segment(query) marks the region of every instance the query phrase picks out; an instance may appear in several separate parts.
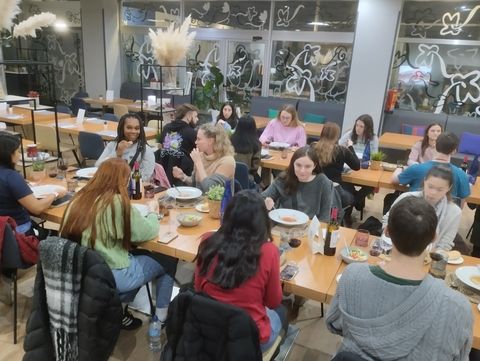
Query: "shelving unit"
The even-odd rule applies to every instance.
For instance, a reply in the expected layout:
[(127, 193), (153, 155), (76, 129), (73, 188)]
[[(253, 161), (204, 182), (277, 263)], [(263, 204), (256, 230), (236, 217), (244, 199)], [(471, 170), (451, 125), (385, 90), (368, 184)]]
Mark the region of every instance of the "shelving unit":
[[(141, 108), (141, 112), (153, 113), (159, 115), (160, 126), (157, 125), (157, 132), (161, 132), (163, 128), (164, 114), (176, 111), (173, 107), (165, 108), (162, 105), (162, 100), (166, 94), (172, 97), (175, 95), (181, 95), (185, 96), (186, 90), (188, 87), (191, 102), (192, 98), (192, 91), (191, 76), (189, 77), (188, 69), (187, 66), (167, 66), (155, 64), (140, 64), (140, 74), (148, 74), (152, 73), (158, 76), (154, 78), (158, 85), (158, 87), (152, 87), (150, 83), (146, 84), (144, 79), (142, 76), (140, 82)], [(153, 107), (144, 108), (144, 101), (146, 101), (145, 90), (153, 91), (157, 98), (157, 103), (159, 98), (157, 94), (160, 94), (160, 104)], [(175, 86), (168, 85), (164, 84), (164, 80), (163, 71), (169, 68), (175, 68), (176, 75), (175, 80)], [(178, 77), (181, 70), (185, 72), (183, 78), (185, 84), (189, 78), (190, 79), (189, 83), (182, 87), (178, 85), (179, 83)], [(169, 94), (165, 92), (180, 92), (180, 94)]]
[[(53, 110), (54, 114), (56, 135), (57, 151), (58, 156), (61, 156), (60, 147), (60, 137), (58, 127), (58, 121), (57, 104), (55, 86), (55, 77), (53, 64), (46, 62), (40, 62), (17, 60), (8, 60), (0, 62), (0, 66), (17, 67), (17, 72), (22, 66), (25, 70), (35, 66), (39, 72), (38, 67), (46, 67), (47, 71), (41, 73), (47, 78), (48, 86), (49, 102), (54, 105), (43, 105), (37, 104), (37, 98), (26, 97), (15, 95), (8, 95), (3, 98), (0, 98), (0, 102), (7, 102), (7, 104), (15, 104), (24, 109), (30, 110), (33, 130), (33, 141), (36, 142), (35, 121), (35, 111), (42, 110)], [(33, 103), (33, 105), (17, 105), (28, 103)], [(26, 72), (30, 75), (30, 71)]]

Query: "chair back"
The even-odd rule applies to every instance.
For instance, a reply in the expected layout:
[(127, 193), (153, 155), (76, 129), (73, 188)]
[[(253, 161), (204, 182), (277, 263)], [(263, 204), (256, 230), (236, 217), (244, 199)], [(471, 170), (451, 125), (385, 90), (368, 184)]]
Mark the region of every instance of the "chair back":
[(86, 98), (90, 96), (89, 95), (88, 92), (81, 90), (80, 90), (74, 94), (74, 97), (82, 98)]
[(109, 113), (104, 113), (102, 117), (103, 120), (113, 121), (118, 122), (119, 120), (119, 116), (118, 118), (115, 114)]
[(80, 153), (84, 159), (88, 159), (97, 160), (101, 155), (105, 147), (104, 142), (101, 136), (97, 134), (93, 133), (85, 132), (79, 132), (78, 138), (79, 142)]
[(18, 244), (13, 231), (10, 225), (6, 224), (4, 232), (3, 247), (0, 253), (1, 256), (0, 261), (0, 269), (12, 269), (25, 268), (26, 266), (22, 261)]
[(63, 113), (72, 115), (72, 110), (67, 106), (63, 104), (59, 104), (58, 106), (57, 104), (57, 112), (59, 113)]
[(71, 109), (74, 115), (77, 116), (78, 112), (79, 109), (83, 109), (87, 110), (87, 105), (83, 98), (77, 97), (72, 97), (71, 100)]
[(163, 355), (169, 355), (161, 360), (184, 360), (186, 356), (195, 354), (201, 360), (225, 360), (236, 361), (245, 360), (258, 361), (262, 360), (262, 354), (260, 348), (258, 329), (255, 323), (245, 311), (235, 306), (217, 301), (203, 294), (197, 294), (190, 290), (186, 290), (175, 297), (169, 307), (166, 327), (167, 341)]
[(36, 141), (40, 144), (40, 149), (50, 151), (57, 152), (57, 141), (56, 143), (57, 138), (55, 128), (49, 125), (36, 123), (35, 126)]
[(114, 112), (115, 115), (120, 118), (121, 117), (125, 114), (129, 113), (128, 108), (126, 105), (122, 104), (113, 104), (113, 108)]
[(249, 176), (249, 170), (248, 166), (244, 163), (240, 162), (236, 162), (235, 175), (235, 180), (238, 181), (242, 188), (243, 189), (249, 189), (249, 183), (250, 185)]

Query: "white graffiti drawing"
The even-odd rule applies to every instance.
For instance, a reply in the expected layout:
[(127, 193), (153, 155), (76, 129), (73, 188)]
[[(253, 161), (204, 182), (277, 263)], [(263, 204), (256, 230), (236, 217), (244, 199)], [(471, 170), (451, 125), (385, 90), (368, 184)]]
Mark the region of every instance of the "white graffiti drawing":
[(451, 77), (451, 88), (455, 88), (455, 97), (456, 101), (464, 103), (469, 100), (473, 103), (480, 101), (480, 71), (474, 70), (464, 75), (457, 73)]
[(465, 58), (469, 58), (473, 61), (475, 61), (475, 59), (478, 53), (478, 48), (471, 48), (467, 49), (459, 48), (455, 48), (447, 51), (447, 56), (452, 59), (453, 59), (455, 69), (458, 71), (462, 68), (462, 64), (459, 64), (458, 61)]
[(159, 78), (157, 72), (156, 67), (152, 66), (141, 66), (147, 64), (155, 64), (155, 59), (153, 56), (150, 42), (146, 37), (144, 41), (138, 50), (139, 56), (138, 58), (139, 62), (137, 65), (136, 73), (139, 77), (142, 76), (145, 80), (149, 80), (152, 74), (155, 80), (159, 82)]
[(445, 13), (442, 17), (442, 21), (443, 27), (440, 31), (440, 35), (444, 36), (447, 35), (458, 35), (462, 31), (464, 26), (465, 26), (469, 23), (476, 13), (480, 8), (480, 4), (471, 9), (465, 21), (461, 24), (460, 13), (461, 12), (457, 12), (452, 14), (449, 12)]
[(201, 9), (200, 11), (195, 8), (192, 8), (192, 12), (194, 12), (198, 14), (200, 18), (202, 18), (209, 12), (210, 8), (210, 2), (205, 2), (202, 7), (202, 11)]
[(208, 80), (212, 77), (212, 75), (210, 70), (213, 65), (218, 65), (219, 61), (219, 47), (218, 43), (215, 43), (213, 49), (209, 51), (209, 52), (205, 58), (204, 61), (199, 63), (200, 67), (201, 84), (204, 86)]
[(296, 7), (291, 17), (290, 16), (290, 7), (286, 5), (282, 8), (278, 9), (277, 13), (277, 17), (276, 26), (281, 27), (287, 27), (289, 26), (291, 21), (297, 16), (300, 9), (304, 8), (304, 5), (300, 5)]
[(428, 25), (422, 20), (420, 20), (415, 25), (411, 25), (413, 29), (410, 34), (413, 37), (418, 37), (423, 39), (426, 38), (426, 31), (432, 28), (442, 20), (437, 20), (432, 23)]
[(288, 78), (285, 86), (286, 86), (287, 91), (291, 92), (295, 92), (299, 97), (303, 92), (306, 85), (308, 85), (309, 90), (310, 94), (310, 101), (315, 101), (315, 90), (311, 80), (312, 76), (312, 72), (308, 69), (301, 69), (298, 65), (294, 65), (290, 67), (293, 71), (293, 75)]

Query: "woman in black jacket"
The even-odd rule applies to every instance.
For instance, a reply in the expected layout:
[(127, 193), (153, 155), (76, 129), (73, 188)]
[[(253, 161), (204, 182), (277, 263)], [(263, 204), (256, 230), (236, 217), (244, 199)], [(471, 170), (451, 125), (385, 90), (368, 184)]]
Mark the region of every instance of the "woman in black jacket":
[(340, 191), (342, 202), (342, 207), (346, 207), (354, 204), (354, 195), (349, 188), (344, 185), (342, 181), (342, 174), (345, 164), (353, 170), (360, 170), (360, 162), (355, 153), (352, 141), (348, 140), (348, 147), (345, 147), (338, 144), (338, 140), (340, 136), (340, 129), (338, 125), (334, 123), (328, 122), (324, 126), (320, 135), (320, 139), (315, 146), (319, 159), (320, 164), (325, 175), (332, 181), (341, 185)]

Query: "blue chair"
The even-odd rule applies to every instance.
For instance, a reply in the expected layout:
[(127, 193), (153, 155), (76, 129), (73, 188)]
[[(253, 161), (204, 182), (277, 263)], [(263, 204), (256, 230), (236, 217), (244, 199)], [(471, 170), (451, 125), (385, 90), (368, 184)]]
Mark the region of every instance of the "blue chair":
[(73, 97), (84, 98), (90, 97), (89, 96), (88, 92), (87, 92), (83, 90), (80, 90), (76, 93), (75, 93)]
[(93, 160), (97, 160), (101, 155), (105, 147), (104, 141), (100, 135), (94, 133), (84, 132), (80, 131), (78, 136), (79, 146), (81, 155), (82, 155), (83, 160), (82, 162), (84, 166), (87, 159)]
[(235, 175), (235, 181), (239, 181), (238, 182), (242, 188), (243, 189), (249, 189), (250, 187), (249, 170), (248, 166), (244, 163), (240, 162), (236, 162)]
[(57, 113), (62, 113), (71, 115), (73, 114), (71, 109), (67, 106), (63, 104), (59, 104), (58, 106), (57, 104)]
[(103, 120), (113, 121), (118, 122), (119, 120), (119, 119), (115, 114), (109, 113), (104, 113), (104, 115), (102, 117)]

